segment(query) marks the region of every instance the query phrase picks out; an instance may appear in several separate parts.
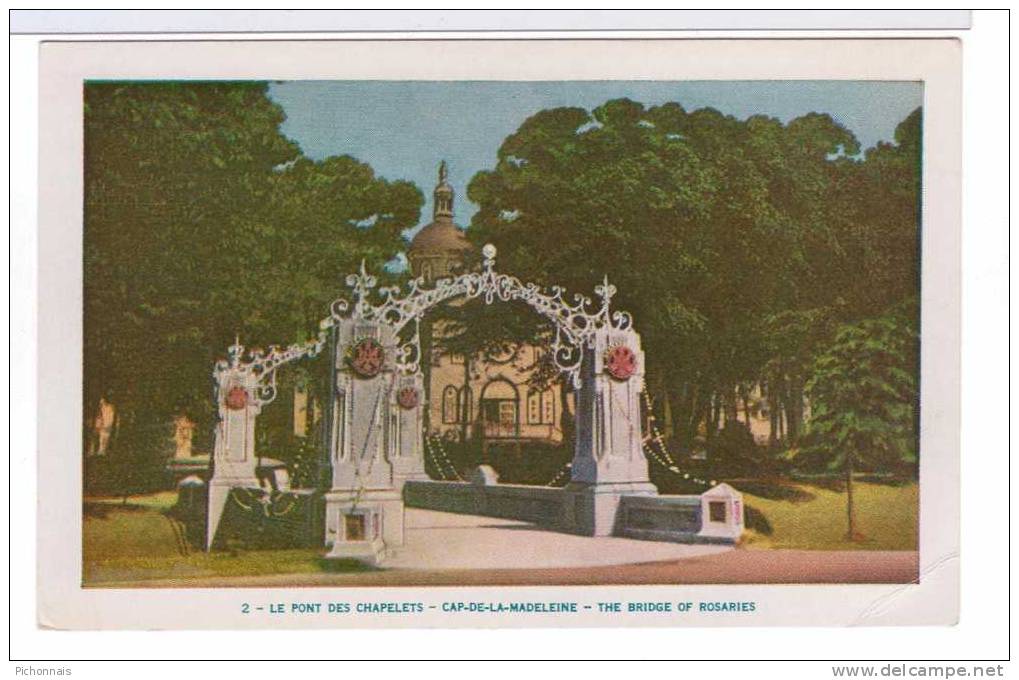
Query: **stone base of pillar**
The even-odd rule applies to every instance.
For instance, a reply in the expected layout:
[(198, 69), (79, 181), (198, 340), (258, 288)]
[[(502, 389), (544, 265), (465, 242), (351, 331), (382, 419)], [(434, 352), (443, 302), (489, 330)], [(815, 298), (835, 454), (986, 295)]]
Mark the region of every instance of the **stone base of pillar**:
[(332, 559), (352, 559), (376, 565), (382, 562), (388, 552), (404, 543), (404, 505), (400, 493), (393, 489), (364, 490), (361, 494), (350, 491), (330, 491), (325, 494), (325, 543), (329, 551), (325, 557)]
[(372, 566), (378, 566), (384, 562), (386, 555), (386, 545), (380, 538), (366, 541), (335, 541), (330, 551), (325, 555), (325, 559), (341, 559), (357, 561)]
[(646, 496), (654, 496), (658, 494), (657, 488), (649, 482), (623, 482), (590, 484), (575, 482), (570, 482), (563, 490), (563, 501), (560, 525), (564, 531), (587, 536), (612, 536), (618, 529), (620, 497), (629, 495)]
[(259, 485), (258, 481), (253, 477), (245, 479), (241, 478), (218, 479), (214, 477), (208, 484), (207, 490), (208, 498), (206, 524), (206, 550), (211, 550), (215, 544), (221, 521), (228, 500), (232, 490), (239, 487), (257, 489)]

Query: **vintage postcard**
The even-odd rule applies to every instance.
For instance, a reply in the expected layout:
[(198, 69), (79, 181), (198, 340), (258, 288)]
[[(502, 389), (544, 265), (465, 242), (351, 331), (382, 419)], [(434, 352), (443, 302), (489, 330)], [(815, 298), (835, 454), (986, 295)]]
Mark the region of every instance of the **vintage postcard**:
[(876, 625), (954, 622), (958, 612), (959, 52), (952, 40), (524, 41), (51, 43), (43, 46), (41, 71), (40, 331), (40, 371), (40, 625), (61, 628)]

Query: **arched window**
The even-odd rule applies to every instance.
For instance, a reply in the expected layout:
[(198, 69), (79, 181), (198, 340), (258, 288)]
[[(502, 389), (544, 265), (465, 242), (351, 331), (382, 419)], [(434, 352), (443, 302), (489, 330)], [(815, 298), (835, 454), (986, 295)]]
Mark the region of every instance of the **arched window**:
[(453, 424), (459, 422), (458, 417), (458, 392), (456, 386), (449, 385), (444, 388), (442, 398), (442, 420), (444, 424)]

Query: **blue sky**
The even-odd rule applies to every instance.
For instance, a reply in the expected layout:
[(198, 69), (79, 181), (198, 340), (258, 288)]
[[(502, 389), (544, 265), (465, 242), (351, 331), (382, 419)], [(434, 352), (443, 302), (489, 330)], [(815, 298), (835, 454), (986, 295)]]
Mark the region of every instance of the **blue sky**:
[(626, 97), (651, 106), (674, 100), (690, 110), (709, 106), (742, 119), (755, 114), (771, 115), (785, 122), (809, 112), (826, 112), (853, 132), (865, 149), (881, 140), (892, 141), (895, 126), (923, 101), (921, 82), (856, 81), (573, 81), (569, 82), (301, 81), (270, 84), (270, 96), (282, 106), (288, 118), (281, 128), (284, 134), (299, 143), (305, 154), (315, 159), (346, 153), (368, 163), (384, 178), (412, 180), (425, 194), (422, 223), (431, 221), (431, 193), (440, 159), (448, 160), (451, 181), (456, 191), (456, 222), (466, 226), (476, 209), (465, 197), (467, 183), (478, 170), (493, 168), (500, 143), (529, 116), (547, 107), (580, 106), (589, 110), (612, 98)]

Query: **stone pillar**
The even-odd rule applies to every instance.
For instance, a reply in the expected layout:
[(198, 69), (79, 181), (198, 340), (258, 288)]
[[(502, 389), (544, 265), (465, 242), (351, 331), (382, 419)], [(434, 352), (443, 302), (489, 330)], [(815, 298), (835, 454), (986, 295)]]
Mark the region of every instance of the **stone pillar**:
[(598, 536), (611, 535), (616, 528), (619, 500), (622, 495), (656, 495), (658, 489), (650, 482), (647, 462), (643, 452), (640, 412), (640, 397), (644, 368), (644, 358), (638, 334), (632, 330), (599, 329), (594, 335), (592, 347), (585, 348), (581, 371), (581, 384), (575, 399), (576, 445), (571, 472), (571, 482), (565, 487), (562, 523), (564, 529), (581, 534)]
[(423, 376), (419, 374), (398, 377), (389, 399), (390, 423), (390, 459), (393, 463), (395, 489), (402, 492), (404, 483), (409, 480), (425, 480), (429, 479), (424, 467), (423, 430), (424, 411), (426, 407)]
[(212, 548), (230, 491), (234, 487), (258, 488), (256, 476), (257, 459), (255, 449), (255, 423), (261, 407), (256, 398), (257, 379), (247, 371), (236, 369), (226, 369), (219, 374), (217, 389), (218, 412), (219, 416), (215, 437), (212, 466), (213, 473), (208, 486), (208, 502), (206, 548)]
[(390, 327), (384, 324), (342, 319), (335, 328), (333, 365), (334, 369), (334, 389), (328, 448), (331, 459), (331, 489), (326, 494), (325, 543), (330, 549), (327, 557), (356, 559), (376, 564), (384, 558), (386, 549), (403, 544), (403, 501), (395, 477), (392, 451), (396, 448), (392, 438), (398, 424), (392, 406), (393, 393), (398, 379), (395, 364), (398, 342)]

